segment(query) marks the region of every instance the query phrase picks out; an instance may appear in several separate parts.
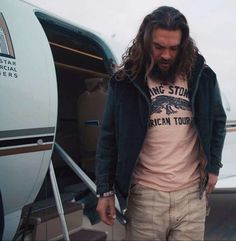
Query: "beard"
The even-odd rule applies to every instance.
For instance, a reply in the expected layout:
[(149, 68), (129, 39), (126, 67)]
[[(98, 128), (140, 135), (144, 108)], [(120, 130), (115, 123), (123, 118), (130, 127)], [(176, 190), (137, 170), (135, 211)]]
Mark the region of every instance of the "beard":
[[(177, 74), (177, 66), (176, 61), (160, 59), (160, 60), (155, 63), (149, 75), (152, 79), (157, 81), (164, 85), (171, 84), (175, 83)], [(165, 69), (162, 69), (158, 66), (161, 64), (169, 64), (169, 68)]]

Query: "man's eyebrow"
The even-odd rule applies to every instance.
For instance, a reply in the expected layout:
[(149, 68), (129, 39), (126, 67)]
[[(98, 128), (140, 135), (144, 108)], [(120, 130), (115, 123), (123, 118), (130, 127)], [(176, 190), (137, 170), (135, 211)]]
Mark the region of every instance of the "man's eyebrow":
[(165, 47), (160, 44), (156, 42), (153, 42), (154, 45), (157, 46), (164, 48)]
[[(154, 45), (162, 48), (166, 48), (166, 47), (160, 44), (161, 43), (153, 42)], [(175, 44), (177, 45), (169, 46), (169, 48), (177, 48), (181, 45), (179, 44)]]

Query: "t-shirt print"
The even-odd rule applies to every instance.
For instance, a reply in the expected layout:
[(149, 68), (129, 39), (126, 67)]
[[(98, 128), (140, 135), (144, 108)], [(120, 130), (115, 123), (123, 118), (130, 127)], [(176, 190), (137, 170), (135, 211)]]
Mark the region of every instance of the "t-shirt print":
[(151, 113), (149, 124), (150, 128), (158, 126), (169, 125), (169, 126), (174, 125), (187, 125), (191, 124), (192, 119), (190, 102), (189, 101), (189, 93), (186, 81), (180, 80), (176, 83), (172, 85), (163, 85), (149, 80), (149, 90), (151, 97)]

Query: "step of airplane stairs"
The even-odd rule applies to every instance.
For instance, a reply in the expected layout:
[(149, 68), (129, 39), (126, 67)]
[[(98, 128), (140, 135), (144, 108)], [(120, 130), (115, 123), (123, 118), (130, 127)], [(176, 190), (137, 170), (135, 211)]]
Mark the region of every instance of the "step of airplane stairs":
[[(32, 228), (32, 236), (31, 241), (38, 241), (47, 240), (56, 241), (56, 240), (60, 241), (64, 240), (60, 221), (57, 209), (55, 205), (53, 206), (49, 206), (45, 208), (42, 208), (38, 210), (33, 210), (30, 216), (29, 220), (29, 224)], [(66, 223), (67, 223), (67, 227), (71, 241), (75, 240), (78, 241), (105, 241), (107, 237), (107, 232), (99, 231), (91, 229), (83, 228), (83, 212), (84, 204), (77, 202), (63, 202), (63, 206)]]

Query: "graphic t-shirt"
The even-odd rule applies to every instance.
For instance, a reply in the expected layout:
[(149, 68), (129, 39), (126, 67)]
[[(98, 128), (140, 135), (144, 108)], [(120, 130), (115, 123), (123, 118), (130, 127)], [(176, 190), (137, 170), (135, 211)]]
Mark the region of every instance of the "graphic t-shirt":
[(151, 98), (151, 112), (148, 130), (138, 160), (133, 176), (133, 182), (159, 190), (164, 191), (176, 191), (193, 185), (199, 181), (199, 162), (198, 157), (199, 149), (199, 145), (196, 132), (192, 124), (192, 113), (189, 98), (189, 94), (187, 85), (187, 81), (179, 78), (174, 84), (164, 85), (150, 79), (148, 79), (148, 85)]

